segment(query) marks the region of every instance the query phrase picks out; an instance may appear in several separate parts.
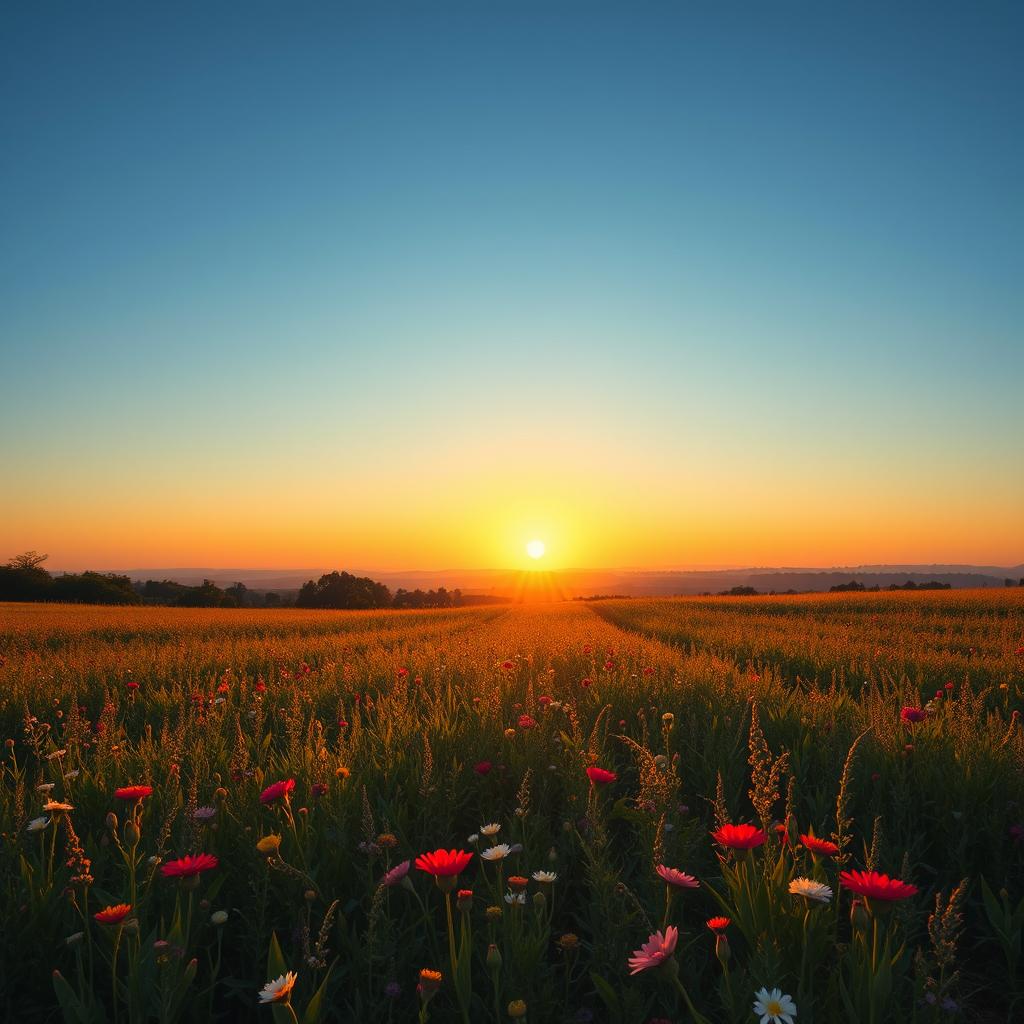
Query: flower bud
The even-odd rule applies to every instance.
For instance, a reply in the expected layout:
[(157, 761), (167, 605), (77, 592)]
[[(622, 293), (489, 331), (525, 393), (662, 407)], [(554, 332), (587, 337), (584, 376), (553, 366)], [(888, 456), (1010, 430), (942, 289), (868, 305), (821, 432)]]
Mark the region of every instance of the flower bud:
[(134, 820), (131, 819), (126, 822), (124, 829), (124, 838), (125, 844), (129, 847), (134, 847), (139, 843), (141, 836), (138, 826)]
[(488, 946), (486, 957), (486, 965), (492, 970), (496, 970), (500, 968), (502, 964), (502, 957), (497, 945), (491, 942)]
[(508, 1016), (513, 1019), (522, 1019), (526, 1017), (527, 1009), (527, 1005), (525, 1001), (521, 1000), (515, 1000), (509, 1003), (507, 1008)]
[(228, 913), (222, 909), (212, 914), (210, 920), (214, 926), (219, 927), (225, 924), (228, 919)]

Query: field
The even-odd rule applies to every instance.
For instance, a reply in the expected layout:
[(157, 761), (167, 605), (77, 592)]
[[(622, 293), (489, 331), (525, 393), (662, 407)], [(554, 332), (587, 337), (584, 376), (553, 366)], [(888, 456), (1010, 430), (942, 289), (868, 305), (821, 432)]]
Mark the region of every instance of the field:
[[(0, 1017), (17, 1021), (191, 1020), (364, 1021), (755, 1021), (754, 996), (763, 986), (791, 996), (802, 1022), (1005, 1021), (1024, 1014), (1024, 731), (1024, 590), (614, 601), (423, 612), (365, 613), (0, 605), (0, 722), (5, 741), (2, 784)], [(432, 850), (467, 852), (448, 869), (441, 858), (415, 863)], [(274, 1003), (261, 1007), (260, 988), (283, 975)], [(882, 871), (911, 889), (845, 874)]]

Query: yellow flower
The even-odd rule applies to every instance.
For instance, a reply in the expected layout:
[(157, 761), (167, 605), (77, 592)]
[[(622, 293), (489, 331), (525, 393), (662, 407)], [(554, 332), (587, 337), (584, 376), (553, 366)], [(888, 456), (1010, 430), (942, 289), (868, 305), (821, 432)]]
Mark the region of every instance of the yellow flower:
[(514, 1000), (508, 1004), (507, 1012), (510, 1018), (516, 1019), (525, 1018), (527, 1010), (527, 1003), (523, 1000)]
[(279, 849), (282, 839), (281, 835), (271, 834), (260, 839), (256, 844), (256, 848), (259, 853), (269, 856), (277, 853)]

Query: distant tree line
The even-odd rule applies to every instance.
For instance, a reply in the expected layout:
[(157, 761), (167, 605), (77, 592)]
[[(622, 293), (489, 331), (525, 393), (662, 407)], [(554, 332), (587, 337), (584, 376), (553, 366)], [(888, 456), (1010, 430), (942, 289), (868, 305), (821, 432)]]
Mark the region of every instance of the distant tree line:
[[(42, 567), (48, 556), (32, 551), (15, 557), (0, 567), (0, 601), (39, 601), (119, 605), (155, 605), (192, 608), (289, 607), (294, 602), (273, 591), (261, 592), (251, 590), (241, 581), (222, 589), (209, 579), (192, 586), (168, 580), (132, 581), (129, 576), (88, 571), (54, 576)], [(406, 608), (447, 608), (481, 604), (498, 603), (501, 599), (483, 595), (464, 595), (459, 589), (413, 590), (398, 589), (393, 596), (386, 586), (367, 577), (357, 577), (346, 572), (324, 574), (317, 582), (309, 580), (300, 590), (294, 605), (303, 608), (347, 609)]]
[[(903, 584), (891, 584), (884, 588), (888, 591), (908, 591), (921, 590), (928, 591), (952, 589), (952, 584), (934, 581), (918, 583), (910, 580)], [(852, 580), (848, 583), (840, 584), (830, 587), (830, 592), (878, 592), (883, 589), (879, 585), (868, 587), (862, 583)]]

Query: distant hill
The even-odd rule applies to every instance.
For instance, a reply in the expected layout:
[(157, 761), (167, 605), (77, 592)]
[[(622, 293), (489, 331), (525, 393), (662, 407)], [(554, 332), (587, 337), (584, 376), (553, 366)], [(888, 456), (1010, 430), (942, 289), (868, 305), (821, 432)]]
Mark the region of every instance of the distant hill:
[[(929, 565), (876, 565), (833, 567), (762, 567), (690, 570), (572, 569), (541, 573), (524, 573), (513, 570), (425, 570), (376, 572), (371, 569), (339, 566), (357, 575), (369, 576), (392, 589), (460, 588), (467, 594), (517, 595), (532, 581), (543, 579), (545, 594), (568, 598), (604, 593), (638, 596), (688, 595), (726, 591), (738, 586), (749, 586), (762, 593), (787, 591), (828, 591), (830, 587), (854, 580), (868, 587), (913, 582), (920, 584), (934, 580), (957, 588), (1002, 587), (1007, 577), (1017, 581), (1024, 576), (1024, 564), (1007, 567), (943, 564)], [(208, 578), (222, 588), (238, 581), (257, 591), (296, 592), (303, 583), (333, 569), (262, 569), (201, 567), (116, 570), (134, 580), (169, 580), (193, 586)]]

